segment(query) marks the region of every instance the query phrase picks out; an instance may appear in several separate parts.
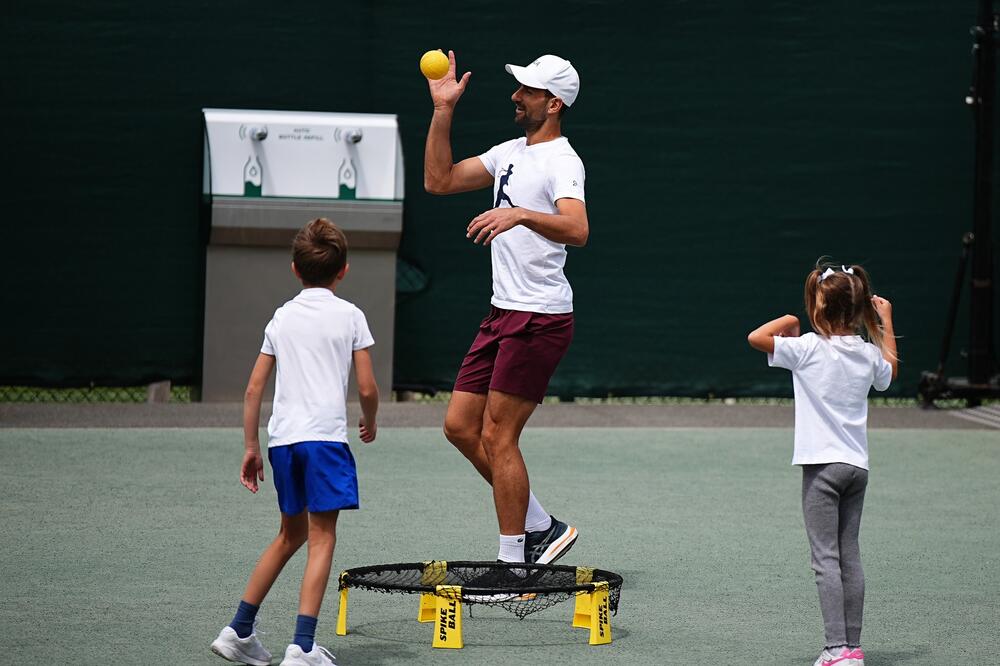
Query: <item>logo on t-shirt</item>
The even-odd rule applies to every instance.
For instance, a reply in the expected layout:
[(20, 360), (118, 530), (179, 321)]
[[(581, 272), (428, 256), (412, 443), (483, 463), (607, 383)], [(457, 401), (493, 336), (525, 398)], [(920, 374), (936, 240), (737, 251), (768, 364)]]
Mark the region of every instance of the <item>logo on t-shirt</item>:
[(502, 202), (506, 201), (509, 207), (516, 207), (516, 206), (505, 192), (504, 189), (508, 183), (513, 171), (513, 164), (510, 164), (507, 168), (500, 171), (501, 174), (498, 187), (496, 200), (493, 208), (499, 208)]

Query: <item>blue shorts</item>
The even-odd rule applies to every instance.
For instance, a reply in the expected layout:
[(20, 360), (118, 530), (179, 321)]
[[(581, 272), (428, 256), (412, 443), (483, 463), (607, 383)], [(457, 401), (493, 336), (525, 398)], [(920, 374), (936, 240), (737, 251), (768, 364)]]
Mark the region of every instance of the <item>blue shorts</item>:
[(358, 487), (355, 461), (347, 443), (320, 441), (307, 441), (268, 448), (268, 457), (272, 468), (280, 511), (288, 516), (297, 515), (306, 509), (315, 512), (349, 509), (358, 509)]

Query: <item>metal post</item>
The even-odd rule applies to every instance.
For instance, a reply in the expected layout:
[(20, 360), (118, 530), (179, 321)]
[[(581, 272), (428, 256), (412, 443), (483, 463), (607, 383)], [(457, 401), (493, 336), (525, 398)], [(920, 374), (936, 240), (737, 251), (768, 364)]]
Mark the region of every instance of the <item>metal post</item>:
[[(965, 398), (971, 407), (986, 397), (1000, 397), (1000, 380), (994, 344), (992, 223), (994, 108), (996, 89), (996, 59), (997, 37), (1000, 32), (1000, 16), (993, 10), (994, 0), (979, 0), (977, 24), (971, 31), (974, 38), (973, 55), (973, 81), (965, 101), (973, 110), (975, 132), (973, 232), (963, 235), (963, 252), (952, 296), (939, 364), (936, 371), (923, 373), (917, 390), (924, 405), (931, 406), (938, 397)], [(964, 270), (971, 257), (969, 368), (967, 377), (945, 377), (944, 368), (950, 348)]]
[(958, 269), (955, 278), (952, 294), (952, 298), (947, 317), (947, 325), (943, 341), (938, 365), (934, 374), (939, 377), (944, 377), (944, 367), (950, 351), (951, 341), (955, 326), (960, 298), (971, 247), (974, 242), (974, 235), (968, 231), (962, 238), (962, 251)]
[(974, 90), (970, 96), (970, 103), (974, 106), (975, 129), (974, 211), (974, 243), (972, 253), (970, 312), (969, 384), (974, 385), (987, 385), (996, 368), (993, 356), (993, 314), (992, 310), (993, 290), (993, 268), (991, 226), (992, 168), (994, 106), (996, 79), (996, 17), (993, 11), (993, 0), (980, 0), (978, 24), (972, 31), (975, 37), (974, 54), (976, 62)]

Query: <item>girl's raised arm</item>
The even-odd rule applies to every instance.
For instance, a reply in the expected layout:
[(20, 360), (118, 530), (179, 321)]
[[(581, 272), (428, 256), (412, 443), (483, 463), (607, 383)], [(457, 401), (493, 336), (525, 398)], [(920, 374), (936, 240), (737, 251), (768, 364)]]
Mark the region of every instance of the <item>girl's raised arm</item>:
[(748, 342), (753, 348), (770, 354), (774, 352), (774, 337), (798, 337), (800, 333), (800, 325), (799, 320), (796, 316), (788, 314), (763, 324), (748, 335)]

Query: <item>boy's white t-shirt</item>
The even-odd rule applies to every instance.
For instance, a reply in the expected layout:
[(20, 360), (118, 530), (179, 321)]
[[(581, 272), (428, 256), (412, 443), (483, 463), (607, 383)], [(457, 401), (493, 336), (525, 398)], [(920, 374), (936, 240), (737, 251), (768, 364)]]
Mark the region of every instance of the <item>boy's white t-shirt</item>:
[(838, 462), (850, 464), (867, 470), (869, 466), (867, 436), (868, 393), (872, 386), (879, 391), (885, 391), (891, 382), (892, 366), (885, 360), (877, 347), (858, 336), (832, 336), (827, 338), (811, 332), (798, 337), (774, 337), (774, 354), (768, 354), (768, 365), (792, 370), (795, 401), (794, 465), (821, 464)]
[(277, 368), (273, 410), (268, 425), (268, 448), (306, 441), (323, 441), (348, 442), (346, 397), (353, 352), (372, 346), (374, 342), (363, 312), (351, 303), (340, 298), (327, 288), (307, 288), (278, 309), (266, 327), (261, 353), (275, 356)]
[[(498, 207), (517, 207), (548, 214), (558, 214), (557, 200), (567, 197), (584, 201), (585, 170), (582, 161), (565, 137), (528, 146), (524, 136), (495, 146), (478, 157), (495, 180), (493, 194), (495, 204), (502, 188), (503, 196)], [(492, 305), (504, 309), (554, 314), (570, 313), (573, 309), (573, 292), (563, 272), (567, 254), (565, 244), (554, 242), (521, 225), (499, 235), (490, 242), (492, 262), (493, 286)]]

